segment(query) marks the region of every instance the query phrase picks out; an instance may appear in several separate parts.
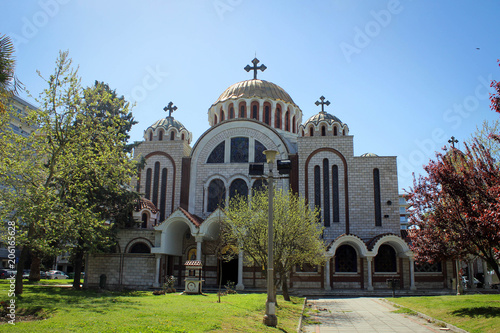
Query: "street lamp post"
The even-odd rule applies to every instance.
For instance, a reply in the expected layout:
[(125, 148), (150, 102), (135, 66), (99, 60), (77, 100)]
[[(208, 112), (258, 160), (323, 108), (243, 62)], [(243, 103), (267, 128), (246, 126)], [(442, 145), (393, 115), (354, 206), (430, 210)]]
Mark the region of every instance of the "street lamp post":
[(269, 167), (268, 182), (268, 197), (269, 201), (268, 216), (268, 256), (267, 279), (267, 290), (266, 313), (263, 319), (264, 325), (275, 327), (277, 326), (277, 319), (275, 306), (276, 302), (276, 295), (274, 289), (274, 272), (273, 263), (274, 259), (273, 246), (273, 197), (274, 193), (273, 188), (273, 176), (272, 167), (274, 163), (276, 155), (279, 152), (272, 150), (265, 150), (264, 152)]

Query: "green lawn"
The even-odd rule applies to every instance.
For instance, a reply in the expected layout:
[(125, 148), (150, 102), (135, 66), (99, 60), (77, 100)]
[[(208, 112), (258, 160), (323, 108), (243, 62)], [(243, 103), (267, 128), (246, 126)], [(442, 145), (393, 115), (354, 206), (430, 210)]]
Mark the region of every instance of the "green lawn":
[[(75, 291), (70, 288), (34, 285), (25, 285), (25, 293), (16, 299), (17, 313), (36, 313), (48, 319), (25, 322), (16, 322), (15, 326), (4, 323), (0, 324), (0, 332), (202, 332), (295, 332), (297, 327), (303, 303), (303, 298), (292, 298), (293, 302), (286, 302), (279, 296), (277, 314), (279, 323), (277, 328), (269, 328), (262, 324), (262, 319), (265, 312), (265, 294), (240, 294), (223, 296), (221, 304), (216, 302), (218, 298), (215, 294), (187, 296), (178, 293), (156, 296), (149, 292), (115, 292)], [(7, 301), (7, 281), (3, 280), (0, 284), (0, 300)]]
[(472, 295), (450, 296), (414, 297), (388, 298), (389, 300), (406, 308), (423, 313), (436, 319), (438, 319), (473, 333), (477, 332), (486, 333), (500, 332), (500, 294), (494, 295)]

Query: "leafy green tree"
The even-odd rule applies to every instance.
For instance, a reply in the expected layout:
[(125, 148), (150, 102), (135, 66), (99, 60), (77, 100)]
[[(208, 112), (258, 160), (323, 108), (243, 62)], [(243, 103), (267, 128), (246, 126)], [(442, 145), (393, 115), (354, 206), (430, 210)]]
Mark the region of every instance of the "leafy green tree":
[(468, 141), (469, 146), (473, 145), (476, 140), (487, 149), (488, 149), (493, 158), (500, 162), (500, 141), (495, 139), (493, 135), (500, 133), (500, 120), (498, 119), (493, 121), (489, 121), (485, 120), (481, 127), (477, 126), (475, 133), (471, 135), (470, 139)]
[(21, 83), (16, 77), (14, 73), (15, 66), (14, 53), (14, 47), (12, 42), (10, 38), (6, 35), (2, 35), (0, 38), (0, 112), (3, 113), (6, 111), (5, 105), (4, 103), (9, 96), (16, 93), (19, 88), (21, 88)]
[[(319, 221), (319, 210), (311, 210), (306, 203), (305, 199), (291, 192), (285, 192), (281, 190), (275, 190), (273, 205), (274, 247), (274, 270), (276, 275), (275, 280), (277, 286), (281, 284), (285, 300), (289, 301), (288, 286), (288, 278), (289, 274), (295, 266), (304, 264), (319, 265), (323, 264), (326, 259), (325, 255), (326, 249), (325, 245), (321, 238), (323, 229)], [(267, 267), (268, 249), (268, 197), (267, 190), (254, 191), (249, 201), (246, 197), (238, 196), (231, 199), (228, 207), (224, 209), (225, 217), (223, 222), (222, 235), (224, 241), (230, 244), (234, 244), (240, 251), (244, 251), (247, 258), (251, 263), (260, 267)]]

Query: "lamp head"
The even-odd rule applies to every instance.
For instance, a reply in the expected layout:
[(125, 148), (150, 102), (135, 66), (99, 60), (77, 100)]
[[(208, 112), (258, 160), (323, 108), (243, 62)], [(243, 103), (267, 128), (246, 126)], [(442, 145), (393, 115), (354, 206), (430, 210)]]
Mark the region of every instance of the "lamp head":
[(265, 150), (263, 153), (266, 155), (267, 163), (270, 164), (274, 163), (276, 156), (278, 152), (274, 150)]

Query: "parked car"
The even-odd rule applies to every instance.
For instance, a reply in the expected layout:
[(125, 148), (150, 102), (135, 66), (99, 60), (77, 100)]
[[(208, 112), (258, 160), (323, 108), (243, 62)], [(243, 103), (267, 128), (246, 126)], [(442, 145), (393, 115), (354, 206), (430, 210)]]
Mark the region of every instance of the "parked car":
[(51, 270), (46, 273), (48, 279), (68, 279), (69, 277), (67, 274), (61, 271), (57, 270)]
[(28, 279), (30, 274), (30, 270), (28, 269), (29, 270), (25, 270), (24, 269), (22, 278), (24, 279)]
[(6, 279), (12, 276), (13, 275), (15, 275), (16, 271), (11, 270), (7, 269), (0, 269), (0, 279)]

